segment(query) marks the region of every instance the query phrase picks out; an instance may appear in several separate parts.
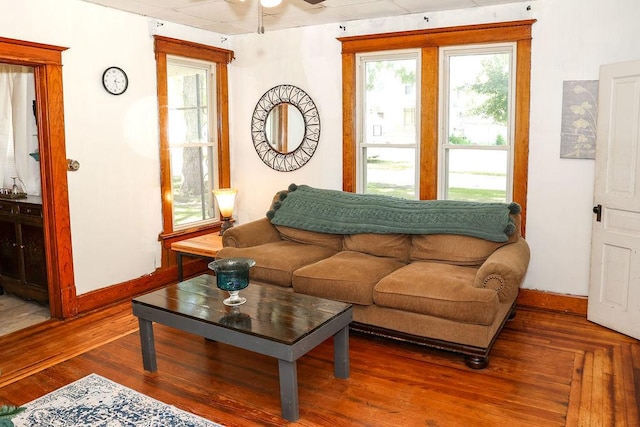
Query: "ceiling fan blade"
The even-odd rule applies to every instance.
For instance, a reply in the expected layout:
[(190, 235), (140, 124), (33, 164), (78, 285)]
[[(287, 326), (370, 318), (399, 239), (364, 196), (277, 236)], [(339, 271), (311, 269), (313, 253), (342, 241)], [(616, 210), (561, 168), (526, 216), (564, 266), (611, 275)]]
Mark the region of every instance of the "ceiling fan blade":
[(313, 5), (323, 2), (325, 0), (303, 0), (306, 2)]

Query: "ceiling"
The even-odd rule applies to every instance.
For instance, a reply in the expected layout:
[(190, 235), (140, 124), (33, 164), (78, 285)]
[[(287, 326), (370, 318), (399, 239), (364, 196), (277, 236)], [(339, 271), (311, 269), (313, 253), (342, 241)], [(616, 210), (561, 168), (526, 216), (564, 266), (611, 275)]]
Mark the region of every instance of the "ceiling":
[[(263, 8), (263, 23), (267, 31), (296, 27), (345, 22), (356, 20), (369, 19), (446, 10), (450, 10), (519, 2), (528, 0), (324, 0), (314, 6), (302, 0), (283, 0), (282, 5), (272, 8)], [(232, 35), (256, 32), (258, 28), (259, 0), (83, 0), (87, 2), (134, 13), (156, 19), (203, 29), (226, 35)]]

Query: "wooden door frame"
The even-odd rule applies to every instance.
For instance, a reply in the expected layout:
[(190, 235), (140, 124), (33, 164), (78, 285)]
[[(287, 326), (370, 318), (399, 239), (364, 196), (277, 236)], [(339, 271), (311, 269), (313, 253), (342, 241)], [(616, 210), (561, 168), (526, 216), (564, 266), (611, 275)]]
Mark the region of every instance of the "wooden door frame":
[(44, 233), (49, 297), (51, 316), (55, 318), (67, 318), (77, 315), (76, 291), (74, 277), (68, 195), (67, 166), (65, 137), (61, 54), (68, 48), (4, 38), (0, 38), (0, 62), (4, 63), (29, 66), (34, 68), (37, 120), (39, 138), (40, 166), (42, 189)]

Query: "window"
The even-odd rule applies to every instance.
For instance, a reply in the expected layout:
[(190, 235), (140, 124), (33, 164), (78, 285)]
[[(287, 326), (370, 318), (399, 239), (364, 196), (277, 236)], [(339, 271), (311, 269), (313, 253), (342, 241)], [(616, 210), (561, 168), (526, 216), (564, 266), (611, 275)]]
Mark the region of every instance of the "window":
[(227, 65), (233, 57), (233, 51), (157, 36), (155, 42), (157, 67), (160, 134), (161, 185), (163, 198), (163, 231), (160, 237), (168, 248), (173, 241), (220, 228), (219, 215), (212, 192), (214, 188), (228, 187), (230, 183), (228, 139)]
[(512, 157), (513, 135), (511, 131), (513, 114), (513, 53), (515, 45), (510, 44), (476, 47), (471, 46), (440, 48), (442, 64), (440, 79), (441, 94), (440, 107), (441, 128), (439, 149), (439, 181), (438, 198), (443, 199), (476, 201), (481, 202), (510, 202), (512, 195)]
[[(531, 27), (535, 20), (528, 20), (342, 38), (343, 84), (343, 190), (400, 195), (422, 199), (452, 199), (502, 201), (515, 201), (521, 205), (523, 230), (526, 218), (526, 203), (528, 156)], [(412, 55), (414, 59), (415, 86), (411, 87), (408, 68), (399, 64)], [(404, 104), (413, 91), (415, 106)], [(385, 97), (385, 103), (371, 104), (376, 97)], [(381, 95), (381, 91), (397, 88), (392, 94)], [(492, 78), (501, 84), (490, 89)], [(408, 135), (413, 131), (415, 138), (412, 142)]]
[(361, 95), (357, 109), (359, 113), (359, 148), (357, 160), (357, 168), (360, 174), (358, 191), (364, 193), (393, 195), (398, 197), (417, 198), (417, 166), (418, 120), (416, 116), (418, 100), (416, 87), (419, 83), (419, 52), (412, 51), (406, 53), (390, 55), (375, 55), (367, 54), (359, 55), (358, 79)]
[(214, 198), (211, 190), (217, 187), (218, 181), (215, 171), (217, 163), (216, 155), (215, 100), (215, 64), (169, 57), (167, 61), (167, 90), (169, 150), (171, 178), (172, 212), (174, 229), (196, 226), (200, 223), (218, 219), (217, 209), (214, 213)]

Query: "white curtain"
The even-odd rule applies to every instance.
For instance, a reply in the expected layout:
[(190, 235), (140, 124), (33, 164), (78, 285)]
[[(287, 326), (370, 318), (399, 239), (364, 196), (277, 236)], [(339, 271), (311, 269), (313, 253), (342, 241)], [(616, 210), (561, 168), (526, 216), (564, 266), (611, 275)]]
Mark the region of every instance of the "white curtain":
[(32, 68), (14, 65), (0, 64), (0, 173), (0, 187), (11, 188), (13, 184), (13, 177), (18, 177), (16, 181), (21, 190), (31, 195), (41, 195), (40, 171), (38, 162), (28, 154), (37, 152), (38, 148), (37, 128), (32, 106), (34, 98), (34, 74)]

